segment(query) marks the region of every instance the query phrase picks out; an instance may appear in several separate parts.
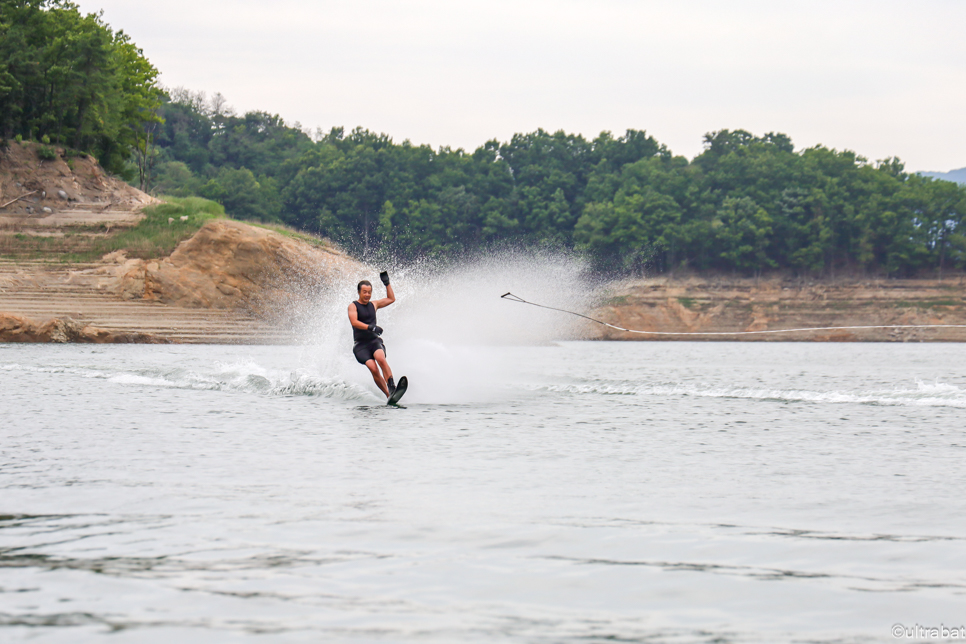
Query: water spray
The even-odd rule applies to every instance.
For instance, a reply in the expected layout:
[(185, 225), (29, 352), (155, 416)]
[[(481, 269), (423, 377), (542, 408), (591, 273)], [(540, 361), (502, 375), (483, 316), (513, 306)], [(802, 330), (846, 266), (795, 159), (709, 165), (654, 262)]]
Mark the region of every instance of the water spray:
[(648, 331), (628, 329), (576, 312), (530, 302), (509, 292), (499, 297), (510, 301), (560, 312), (579, 317), (604, 326), (620, 331), (634, 334), (664, 336), (729, 336), (791, 333), (815, 331), (849, 330), (868, 329), (903, 329), (944, 328), (966, 328), (966, 324), (904, 324), (882, 325), (840, 326), (748, 331), (700, 332), (702, 331), (686, 332)]

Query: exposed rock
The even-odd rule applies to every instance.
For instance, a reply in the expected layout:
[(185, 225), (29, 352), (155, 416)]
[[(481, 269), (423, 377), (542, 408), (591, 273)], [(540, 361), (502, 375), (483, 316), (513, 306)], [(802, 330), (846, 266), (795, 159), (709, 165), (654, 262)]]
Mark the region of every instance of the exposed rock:
[[(170, 257), (154, 260), (129, 259), (123, 250), (104, 255), (97, 263), (68, 265), (30, 260), (0, 260), (0, 311), (6, 314), (0, 341), (153, 342), (162, 337), (179, 342), (290, 342), (303, 322), (316, 314), (319, 298), (332, 288), (342, 290), (370, 271), (330, 244), (283, 230), (279, 232), (230, 220), (214, 220), (205, 225), (192, 238), (179, 245)], [(128, 334), (127, 329), (138, 329), (142, 334)]]
[(69, 342), (102, 344), (111, 343), (167, 343), (171, 341), (150, 334), (138, 333), (118, 333), (79, 323), (69, 318), (55, 318), (40, 322), (24, 317), (0, 312), (0, 342), (63, 343)]
[(191, 238), (181, 243), (169, 257), (162, 260), (127, 260), (121, 252), (105, 256), (104, 261), (113, 265), (117, 279), (114, 289), (123, 299), (142, 299), (181, 307), (221, 309), (245, 309), (265, 315), (295, 299), (310, 297), (349, 274), (357, 274), (362, 265), (335, 248), (315, 246), (273, 231), (230, 220), (211, 220)]
[[(629, 282), (613, 287), (610, 298), (594, 312), (594, 317), (623, 328), (650, 332), (654, 335), (628, 333), (597, 325), (588, 328), (593, 337), (602, 339), (645, 340), (845, 341), (966, 341), (966, 328), (890, 328), (886, 325), (966, 325), (966, 287), (961, 276), (945, 280), (844, 280), (809, 282), (776, 279), (768, 280), (709, 278), (690, 278), (682, 280), (655, 278)], [(858, 326), (886, 326), (878, 329), (838, 329), (745, 335), (658, 335), (669, 332), (694, 334)]]

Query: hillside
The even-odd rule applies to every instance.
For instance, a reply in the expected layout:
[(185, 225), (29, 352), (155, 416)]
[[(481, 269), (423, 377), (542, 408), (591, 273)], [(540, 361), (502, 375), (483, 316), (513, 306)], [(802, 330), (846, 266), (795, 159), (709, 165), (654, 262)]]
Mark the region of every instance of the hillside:
[(0, 185), (5, 196), (0, 209), (0, 319), (0, 341), (55, 342), (290, 342), (292, 319), (281, 319), (273, 312), (290, 309), (293, 302), (312, 297), (346, 272), (358, 272), (360, 265), (330, 243), (281, 229), (273, 230), (219, 217), (192, 204), (165, 204), (105, 174), (92, 157), (65, 157), (61, 150), (53, 160), (37, 155), (42, 146), (13, 144), (0, 155)]
[[(0, 154), (0, 186), (4, 192), (0, 220), (0, 341), (55, 342), (178, 342), (257, 343), (297, 342), (298, 319), (327, 288), (360, 278), (366, 268), (328, 242), (280, 228), (274, 229), (226, 219), (218, 205), (195, 198), (163, 203), (105, 174), (92, 157), (70, 157), (58, 149), (53, 159), (44, 159), (43, 146), (13, 144)], [(721, 277), (653, 278), (609, 285), (606, 302), (591, 314), (615, 325), (644, 331), (704, 333), (809, 327), (909, 324), (966, 324), (965, 290), (962, 275), (942, 280), (759, 280)], [(966, 329), (875, 329), (746, 336), (645, 336), (589, 325), (586, 337), (602, 339), (820, 341), (966, 341)]]
[(0, 255), (45, 248), (74, 249), (87, 248), (97, 239), (119, 229), (137, 225), (143, 217), (142, 209), (160, 201), (105, 173), (93, 157), (69, 153), (64, 149), (33, 143), (8, 142), (7, 147), (0, 151)]
[(937, 179), (944, 180), (966, 185), (966, 167), (946, 172), (920, 172), (921, 175)]

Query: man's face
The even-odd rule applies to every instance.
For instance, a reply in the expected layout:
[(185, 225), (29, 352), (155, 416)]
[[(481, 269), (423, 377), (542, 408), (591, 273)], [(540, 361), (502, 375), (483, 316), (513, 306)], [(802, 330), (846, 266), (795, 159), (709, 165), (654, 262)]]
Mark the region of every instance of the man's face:
[(372, 292), (372, 287), (367, 285), (363, 285), (359, 292), (359, 301), (363, 304), (368, 304), (371, 298)]

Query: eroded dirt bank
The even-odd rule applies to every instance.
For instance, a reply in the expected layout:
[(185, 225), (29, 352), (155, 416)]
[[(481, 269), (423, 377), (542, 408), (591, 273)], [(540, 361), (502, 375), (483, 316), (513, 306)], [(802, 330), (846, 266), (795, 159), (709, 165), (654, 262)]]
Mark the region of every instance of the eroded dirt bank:
[(315, 299), (328, 288), (346, 283), (365, 270), (362, 265), (332, 246), (310, 243), (273, 231), (230, 220), (210, 220), (191, 238), (181, 243), (169, 257), (155, 260), (128, 259), (123, 250), (111, 254), (94, 263), (68, 264), (24, 260), (0, 262), (0, 341), (55, 342), (157, 342), (276, 343), (297, 341), (293, 334), (302, 314), (311, 313)]
[[(35, 143), (11, 143), (0, 149), (0, 253), (7, 259), (0, 259), (0, 342), (183, 342), (262, 343), (292, 342), (301, 316), (310, 315), (318, 298), (327, 288), (341, 287), (366, 269), (327, 241), (281, 229), (270, 229), (227, 219), (211, 219), (166, 257), (147, 260), (127, 256), (129, 251), (119, 250), (90, 261), (77, 261), (75, 253), (91, 249), (93, 240), (109, 237), (145, 222), (144, 208), (160, 201), (106, 174), (94, 158)], [(58, 241), (40, 244), (37, 240)]]
[[(88, 229), (97, 225), (115, 229), (133, 226), (142, 218), (141, 209), (160, 201), (107, 174), (91, 156), (69, 156), (63, 148), (49, 147), (33, 143), (8, 142), (7, 147), (0, 149), (0, 248), (8, 251), (16, 246), (4, 237), (10, 235), (21, 235), (51, 237), (56, 236), (94, 234)], [(53, 158), (46, 159), (39, 155), (45, 149)]]
[[(725, 278), (643, 279), (612, 286), (605, 301), (594, 313), (595, 317), (624, 328), (646, 331), (703, 333), (843, 326), (957, 324), (966, 325), (966, 286), (962, 277), (942, 280), (846, 280), (825, 281), (730, 279)], [(598, 325), (590, 325), (587, 330), (595, 338), (613, 340), (731, 340), (754, 341), (966, 341), (966, 328), (934, 329), (855, 329), (736, 336), (673, 336), (629, 334)]]
[(158, 260), (127, 259), (123, 251), (106, 256), (104, 271), (116, 277), (112, 287), (123, 299), (148, 301), (188, 308), (247, 310), (265, 316), (302, 298), (309, 298), (361, 268), (361, 264), (332, 246), (314, 246), (273, 231), (230, 220), (222, 219), (207, 222), (194, 236), (179, 245), (169, 257)]

